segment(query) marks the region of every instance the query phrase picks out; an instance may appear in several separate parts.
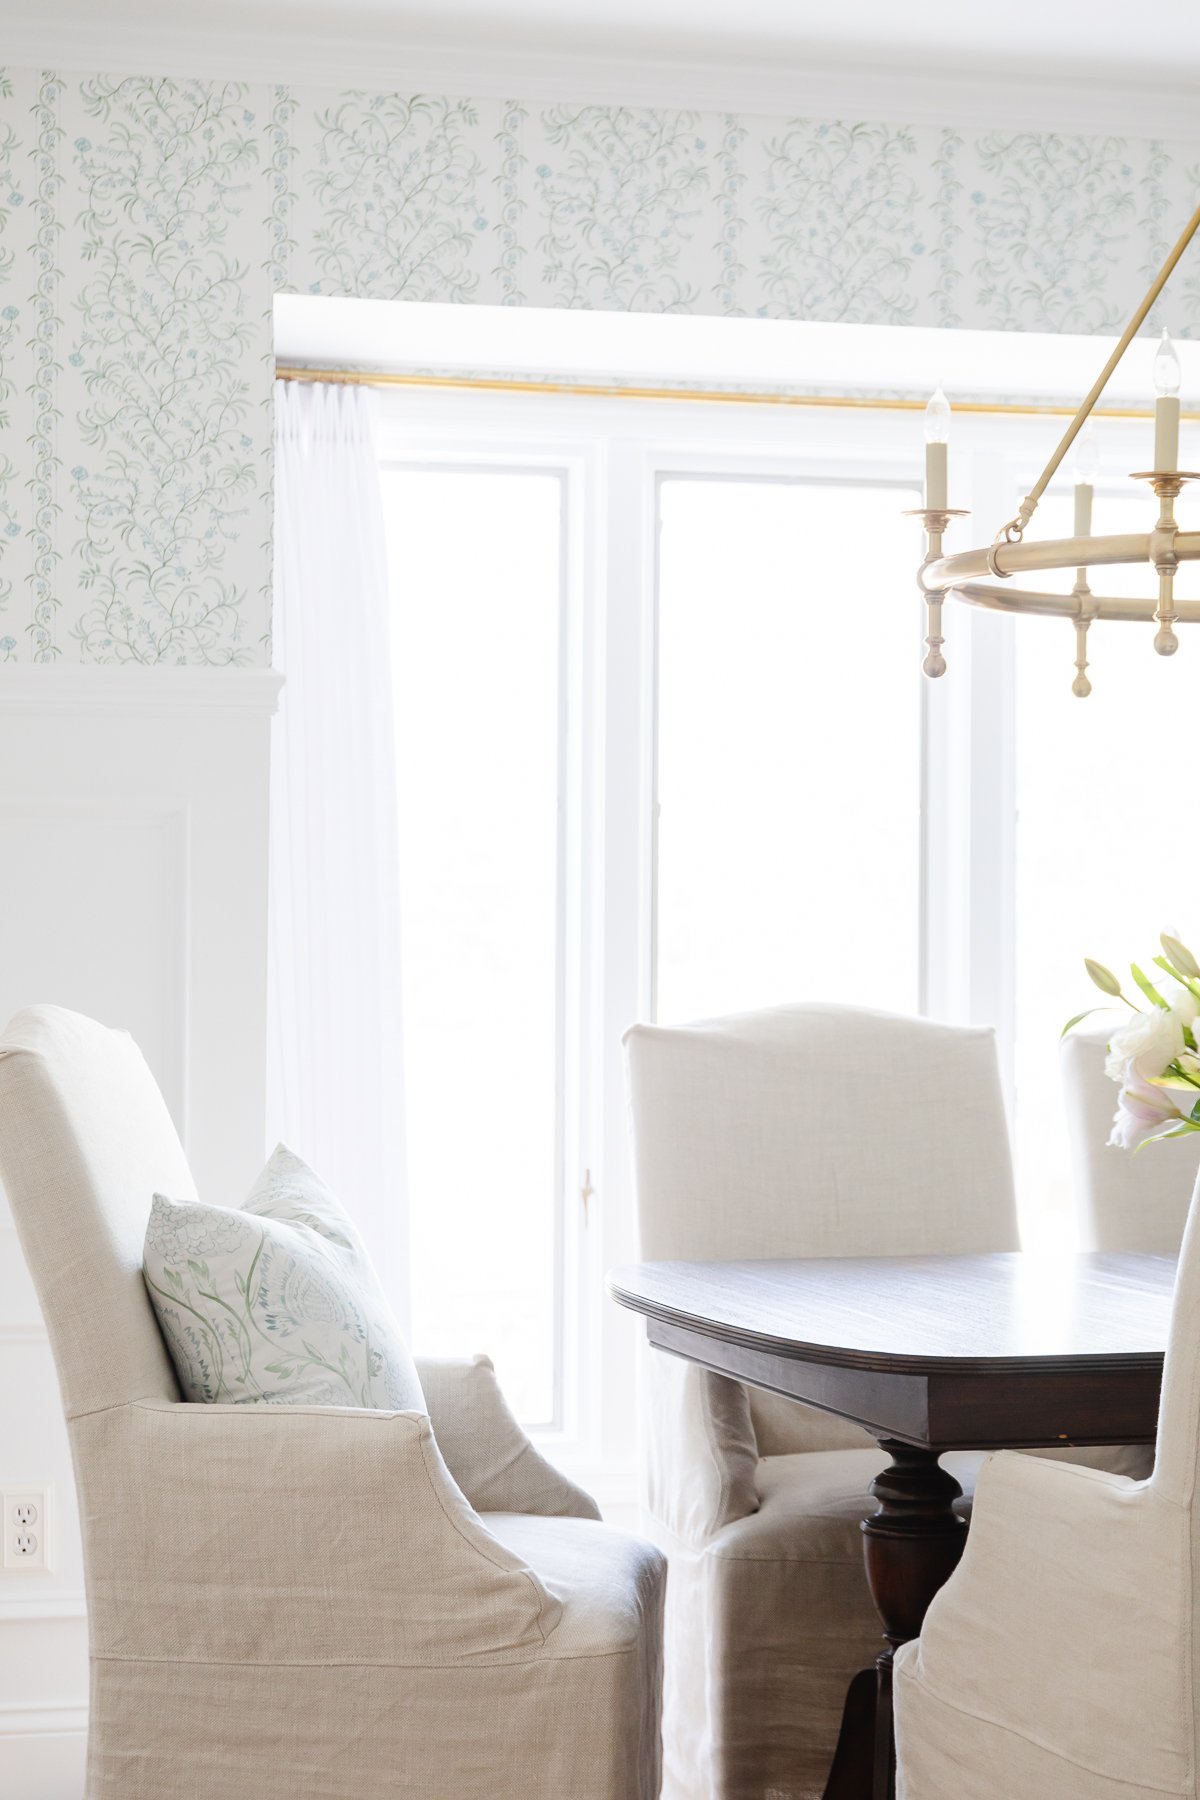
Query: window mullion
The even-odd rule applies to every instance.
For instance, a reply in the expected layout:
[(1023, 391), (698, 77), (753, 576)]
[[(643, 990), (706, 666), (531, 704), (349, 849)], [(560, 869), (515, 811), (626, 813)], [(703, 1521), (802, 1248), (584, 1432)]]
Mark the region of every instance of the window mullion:
[(622, 1038), (630, 1023), (650, 1016), (651, 816), (653, 785), (653, 473), (643, 444), (635, 438), (613, 438), (604, 448), (604, 602), (602, 970), (599, 1041), (601, 1156), (591, 1249), (595, 1269), (591, 1287), (596, 1300), (597, 1453), (604, 1468), (625, 1473), (632, 1501), (638, 1439), (629, 1401), (636, 1391), (637, 1325), (605, 1299), (604, 1271), (636, 1257), (636, 1221), (628, 1147)]

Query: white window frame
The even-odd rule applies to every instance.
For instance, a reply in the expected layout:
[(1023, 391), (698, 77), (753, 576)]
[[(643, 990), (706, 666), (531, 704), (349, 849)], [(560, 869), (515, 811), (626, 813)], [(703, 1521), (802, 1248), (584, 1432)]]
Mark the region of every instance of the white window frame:
[[(606, 1299), (605, 1274), (637, 1256), (621, 1037), (631, 1022), (653, 1016), (656, 823), (657, 496), (663, 479), (683, 474), (725, 479), (854, 480), (911, 488), (920, 476), (922, 451), (919, 413), (808, 408), (405, 388), (380, 406), (381, 457), (416, 466), (560, 470), (564, 486), (566, 848), (560, 942), (569, 976), (562, 1005), (564, 1073), (558, 1315), (560, 1406), (538, 1441), (611, 1509), (633, 1504), (636, 1495), (638, 1322)], [(1044, 631), (1069, 683), (1073, 653), (1065, 623), (1009, 620), (954, 604), (946, 608), (946, 677), (922, 687), (920, 1009), (943, 1020), (995, 1023), (1010, 1099), (1014, 1017), (1015, 874), (1014, 629)], [(1054, 438), (1054, 422), (1034, 417), (958, 416), (951, 449), (951, 500), (972, 512), (949, 541), (956, 548), (989, 536), (1039, 468)], [(896, 603), (914, 608), (914, 659), (925, 629), (915, 587), (916, 534), (913, 569), (899, 573)], [(1145, 428), (1133, 423), (1126, 434), (1106, 426), (1105, 462), (1137, 454)], [(853, 632), (836, 642), (848, 694), (854, 679)], [(586, 1224), (580, 1199), (586, 1169), (594, 1192)]]

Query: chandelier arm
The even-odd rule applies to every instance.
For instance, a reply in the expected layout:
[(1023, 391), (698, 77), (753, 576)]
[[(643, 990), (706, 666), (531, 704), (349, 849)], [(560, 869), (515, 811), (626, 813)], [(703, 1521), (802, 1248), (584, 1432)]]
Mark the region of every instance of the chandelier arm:
[[(1082, 607), (1078, 597), (1068, 594), (1017, 590), (988, 583), (966, 582), (953, 589), (954, 598), (974, 607), (1013, 615), (1030, 614), (1060, 617), (1090, 623), (1097, 619), (1122, 622), (1154, 623), (1158, 602), (1153, 598), (1102, 596), (1091, 596)], [(1181, 623), (1200, 623), (1200, 600), (1175, 600), (1173, 617)]]
[(1197, 207), (1128, 323), (1117, 345), (1065, 431), (1057, 447), (1012, 520), (1001, 529), (995, 541), (1011, 545), (1019, 541), (1049, 483), (1064, 459), (1130, 344), (1148, 315), (1200, 225), (1200, 207)]
[[(937, 556), (923, 567), (919, 578), (923, 592), (934, 593), (957, 587), (964, 581), (986, 578), (1000, 572), (1002, 577), (1049, 570), (1123, 564), (1144, 564), (1151, 561), (1152, 532), (1091, 537), (1076, 537), (978, 548), (944, 557)], [(1172, 551), (1177, 562), (1200, 560), (1200, 532), (1177, 532), (1172, 539)]]

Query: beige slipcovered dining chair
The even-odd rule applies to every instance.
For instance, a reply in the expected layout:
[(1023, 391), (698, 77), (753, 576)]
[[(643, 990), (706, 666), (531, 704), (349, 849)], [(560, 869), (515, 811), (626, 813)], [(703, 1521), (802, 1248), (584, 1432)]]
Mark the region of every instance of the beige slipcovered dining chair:
[(1177, 1255), (1200, 1163), (1200, 1134), (1149, 1147), (1136, 1155), (1108, 1144), (1119, 1088), (1105, 1073), (1109, 1026), (1080, 1026), (1062, 1040), (1060, 1056), (1081, 1246), (1086, 1249)]
[(590, 1499), (546, 1464), (509, 1415), (486, 1359), (422, 1366), (428, 1415), (330, 1408), (183, 1404), (141, 1277), (142, 1244), (153, 1192), (194, 1198), (190, 1173), (161, 1095), (131, 1038), (54, 1007), (19, 1013), (0, 1040), (0, 1170), (50, 1332), (72, 1444), (84, 1537), (91, 1665), (87, 1800), (429, 1800), (654, 1800), (658, 1793), (663, 1561), (654, 1548), (603, 1526)]
[(929, 1607), (920, 1638), (900, 1648), (894, 1661), (900, 1800), (1163, 1800), (1164, 1795), (1196, 1797), (1200, 1764), (1200, 1667), (1194, 1650), (1200, 1617), (1200, 1511), (1196, 1501), (1200, 1456), (1200, 1219), (1194, 1202), (1180, 1256), (1159, 1416), (1157, 1456), (1153, 1475), (1141, 1483), (1104, 1471), (1001, 1453), (989, 1458), (978, 1479), (972, 1522), (961, 1564)]
[[(674, 1028), (635, 1026), (626, 1036), (641, 1255), (649, 1260), (988, 1252), (1016, 1249), (1018, 1236), (1009, 1147), (993, 1033), (838, 1007), (796, 1006)], [(652, 1531), (669, 1556), (663, 1800), (806, 1800), (821, 1793), (831, 1762), (848, 1683), (880, 1651), (880, 1626), (865, 1583), (860, 1522), (874, 1508), (867, 1489), (887, 1460), (864, 1430), (651, 1350), (647, 1370), (648, 1509)], [(944, 1461), (969, 1493), (978, 1457), (949, 1455)]]

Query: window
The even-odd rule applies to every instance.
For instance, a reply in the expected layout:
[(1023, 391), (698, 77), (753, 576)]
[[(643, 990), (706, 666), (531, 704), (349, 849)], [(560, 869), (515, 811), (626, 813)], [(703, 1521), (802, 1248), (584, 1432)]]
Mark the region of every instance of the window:
[[(1193, 928), (1194, 858), (1174, 820), (1187, 792), (1158, 751), (1165, 717), (1185, 721), (1191, 635), (1166, 665), (1132, 627), (1096, 628), (1090, 650), (1094, 696), (1073, 698), (1073, 634), (1066, 622), (1007, 619), (950, 604), (945, 611), (947, 677), (930, 685), (919, 674), (926, 617), (917, 592), (920, 414), (409, 388), (383, 396), (381, 418), (395, 597), (414, 1340), (422, 1352), (491, 1351), (519, 1413), (607, 1506), (635, 1497), (637, 1325), (606, 1300), (605, 1272), (637, 1256), (620, 1036), (635, 1018), (682, 1019), (800, 999), (827, 999), (996, 1025), (1016, 1134), (1019, 1199), (1029, 1242), (1072, 1225), (1058, 1071), (1058, 1029), (1087, 999), (1081, 956), (1122, 961), (1162, 925)], [(1054, 441), (1052, 421), (960, 413), (954, 422), (950, 499), (973, 514), (947, 547), (976, 542), (1010, 513)], [(1096, 504), (1096, 531), (1147, 518), (1149, 502), (1111, 472)], [(1104, 424), (1100, 451), (1109, 472), (1145, 465), (1143, 424)], [(1027, 342), (998, 337), (980, 350), (979, 387), (1026, 365)], [(1097, 349), (1042, 345), (1046, 384), (1073, 355), (1064, 383), (1093, 368)], [(1051, 537), (1070, 529), (1066, 481), (1046, 497), (1032, 530)], [(904, 331), (890, 348), (912, 371), (926, 333)], [(579, 328), (647, 330), (663, 321), (586, 320)], [(502, 366), (476, 349), (464, 366)], [(848, 367), (822, 373), (848, 388)]]
[(838, 419), (803, 412), (767, 418), (694, 404), (409, 391), (382, 402), (383, 475), (394, 595), (413, 1338), (423, 1354), (488, 1349), (519, 1412), (608, 1503), (634, 1497), (637, 1326), (605, 1299), (605, 1271), (636, 1256), (620, 1035), (635, 1018), (684, 1017), (811, 996), (907, 1009), (920, 1006), (924, 976), (922, 611), (912, 583), (920, 536), (905, 510), (919, 503), (911, 417)]
[(825, 999), (911, 1011), (919, 1005), (921, 623), (903, 577), (920, 557), (920, 538), (902, 508), (921, 504), (919, 490), (844, 481), (740, 478), (731, 474), (661, 480), (658, 603), (658, 834), (656, 932), (656, 1011), (661, 1020), (684, 1020), (800, 999)]
[(406, 1128), (411, 1214), (409, 1254), (413, 1341), (424, 1354), (452, 1355), (484, 1344), (503, 1367), (509, 1399), (524, 1419), (550, 1424), (558, 1415), (557, 1226), (560, 1199), (561, 807), (562, 481), (556, 473), (502, 468), (417, 468), (392, 465), (382, 472), (393, 594), (393, 647), (401, 869)]

